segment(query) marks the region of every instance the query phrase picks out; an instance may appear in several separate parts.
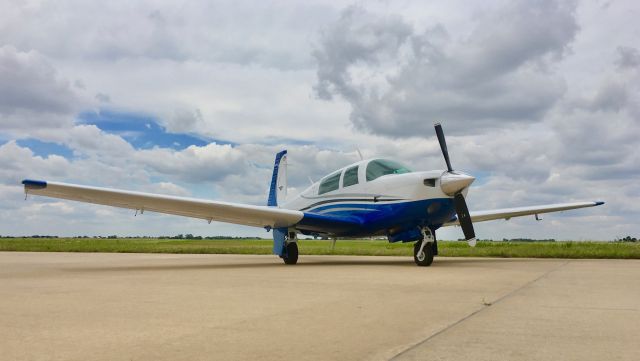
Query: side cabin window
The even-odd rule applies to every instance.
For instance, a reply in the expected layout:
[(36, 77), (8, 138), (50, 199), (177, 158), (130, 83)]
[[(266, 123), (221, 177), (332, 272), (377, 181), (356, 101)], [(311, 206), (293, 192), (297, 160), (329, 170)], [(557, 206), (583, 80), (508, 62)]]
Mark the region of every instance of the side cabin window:
[(349, 168), (344, 172), (343, 183), (343, 187), (346, 187), (358, 184), (358, 166), (354, 166), (354, 167)]
[(366, 180), (371, 181), (385, 175), (394, 174), (398, 174), (409, 173), (412, 171), (405, 166), (397, 162), (389, 160), (379, 159), (381, 160), (374, 160), (368, 163), (366, 170)]
[(318, 193), (319, 195), (336, 190), (339, 188), (339, 182), (341, 173), (339, 172), (325, 178), (320, 184)]

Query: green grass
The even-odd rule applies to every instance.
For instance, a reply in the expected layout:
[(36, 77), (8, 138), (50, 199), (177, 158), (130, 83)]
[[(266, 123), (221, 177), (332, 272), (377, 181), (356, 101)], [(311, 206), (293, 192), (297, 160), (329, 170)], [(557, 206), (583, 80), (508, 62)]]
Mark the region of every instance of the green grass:
[[(271, 254), (272, 240), (183, 240), (144, 238), (124, 239), (62, 238), (1, 238), (0, 243), (0, 251), (78, 252), (160, 253), (241, 254)], [(640, 259), (640, 243), (600, 242), (479, 242), (475, 248), (471, 248), (464, 242), (454, 242), (440, 241), (439, 246), (440, 256), (461, 257), (498, 257), (561, 258), (595, 258)], [(392, 244), (379, 240), (339, 240), (332, 251), (331, 241), (311, 240), (301, 240), (299, 244), (300, 254), (305, 255), (362, 255), (385, 256), (412, 256), (412, 243), (403, 244), (399, 243)]]

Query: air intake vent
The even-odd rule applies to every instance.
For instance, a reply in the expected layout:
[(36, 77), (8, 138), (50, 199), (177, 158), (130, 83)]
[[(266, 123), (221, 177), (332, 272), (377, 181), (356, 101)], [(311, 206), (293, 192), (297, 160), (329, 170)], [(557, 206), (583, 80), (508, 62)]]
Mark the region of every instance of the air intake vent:
[(425, 186), (434, 187), (435, 187), (436, 182), (436, 178), (431, 178), (429, 179), (424, 179), (423, 183), (424, 183)]

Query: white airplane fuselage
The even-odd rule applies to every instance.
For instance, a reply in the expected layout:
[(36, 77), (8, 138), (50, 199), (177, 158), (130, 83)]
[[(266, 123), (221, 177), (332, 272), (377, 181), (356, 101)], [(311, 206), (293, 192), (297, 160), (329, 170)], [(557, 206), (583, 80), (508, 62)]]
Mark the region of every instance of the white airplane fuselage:
[[(299, 228), (303, 233), (312, 234), (316, 233), (345, 237), (357, 237), (387, 235), (390, 241), (409, 241), (421, 236), (419, 229), (426, 227), (435, 230), (445, 223), (455, 218), (455, 210), (451, 194), (461, 189), (465, 197), (473, 177), (460, 174), (462, 182), (458, 181), (448, 193), (444, 192), (454, 181), (446, 170), (412, 171), (402, 167), (403, 173), (398, 174), (372, 175), (370, 163), (387, 160), (369, 159), (352, 164), (334, 172), (315, 183), (296, 196), (282, 204), (281, 208), (299, 210), (311, 215), (315, 214), (358, 221), (359, 226), (327, 228), (324, 223), (314, 227), (312, 218), (307, 216), (308, 221), (302, 220)], [(337, 182), (333, 182), (333, 190), (323, 189), (323, 182), (338, 177)], [(354, 178), (354, 168), (357, 168), (357, 179)]]

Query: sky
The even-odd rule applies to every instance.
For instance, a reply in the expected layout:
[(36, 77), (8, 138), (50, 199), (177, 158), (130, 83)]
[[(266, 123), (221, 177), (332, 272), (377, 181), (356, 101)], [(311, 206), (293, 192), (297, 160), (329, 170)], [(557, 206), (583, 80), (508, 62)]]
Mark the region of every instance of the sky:
[[(20, 181), (29, 178), (254, 204), (265, 204), (275, 152), (289, 149), (289, 194), (294, 194), (333, 170), (359, 160), (357, 149), (366, 157), (391, 157), (420, 170), (446, 168), (433, 129), (434, 121), (443, 123), (453, 167), (478, 177), (466, 198), (471, 211), (577, 201), (606, 201), (604, 206), (542, 216), (542, 222), (531, 217), (475, 224), (479, 239), (515, 238), (601, 240), (640, 235), (640, 55), (640, 5), (634, 1), (566, 1), (544, 0), (492, 1), (213, 1), (59, 1), (0, 0), (0, 235), (166, 235), (185, 234), (271, 237), (262, 229), (149, 213), (136, 217), (128, 210), (36, 197), (25, 199)], [(462, 238), (458, 227), (439, 230), (440, 239)]]

